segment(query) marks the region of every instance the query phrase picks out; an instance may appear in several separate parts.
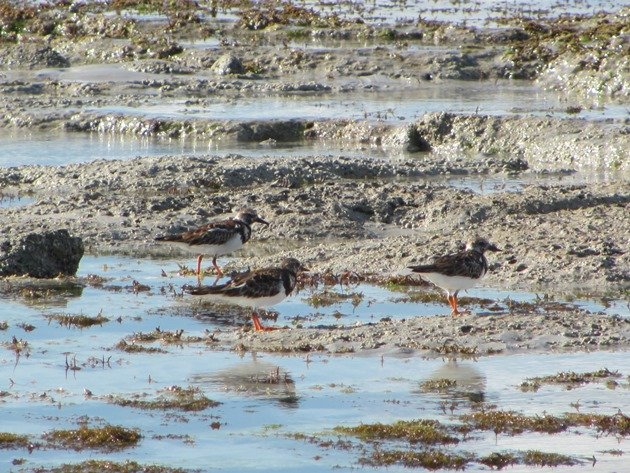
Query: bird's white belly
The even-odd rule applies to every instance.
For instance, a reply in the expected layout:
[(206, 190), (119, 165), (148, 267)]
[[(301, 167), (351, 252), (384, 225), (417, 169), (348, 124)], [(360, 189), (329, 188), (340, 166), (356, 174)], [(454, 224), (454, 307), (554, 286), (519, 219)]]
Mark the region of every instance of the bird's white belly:
[(473, 287), (479, 280), (461, 276), (448, 276), (438, 273), (421, 273), (420, 276), (448, 292), (453, 293), (459, 290), (465, 290)]
[(212, 256), (219, 256), (231, 253), (240, 249), (244, 246), (240, 235), (235, 235), (235, 236), (226, 241), (226, 243), (222, 245), (192, 245), (182, 242), (163, 242), (181, 250), (186, 253), (195, 255), (202, 254)]

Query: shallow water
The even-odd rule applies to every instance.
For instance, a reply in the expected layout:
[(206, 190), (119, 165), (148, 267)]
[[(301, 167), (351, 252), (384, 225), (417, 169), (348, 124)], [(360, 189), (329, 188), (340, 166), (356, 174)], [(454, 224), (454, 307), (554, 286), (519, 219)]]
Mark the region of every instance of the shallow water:
[(33, 197), (19, 194), (14, 194), (0, 193), (0, 208), (11, 208), (18, 207), (30, 204), (36, 200)]
[(331, 11), (342, 12), (351, 18), (356, 17), (360, 11), (362, 18), (371, 23), (394, 24), (412, 24), (420, 18), (432, 21), (445, 21), (473, 26), (496, 25), (496, 20), (506, 16), (523, 16), (533, 18), (541, 18), (556, 17), (563, 14), (585, 14), (603, 11), (615, 11), (622, 5), (627, 5), (626, 1), (618, 2), (611, 0), (571, 0), (562, 2), (555, 0), (540, 0), (534, 3), (523, 0), (512, 0), (508, 2), (498, 2), (491, 0), (460, 1), (446, 0), (433, 0), (429, 2), (417, 2), (382, 0), (341, 3), (313, 0), (306, 3), (317, 5), (329, 5)]
[[(395, 160), (423, 159), (424, 154), (412, 154), (401, 151), (368, 146), (345, 145), (315, 141), (280, 143), (268, 147), (257, 143), (242, 143), (229, 140), (211, 141), (192, 138), (168, 139), (92, 133), (34, 132), (23, 130), (0, 130), (0, 166), (45, 165), (60, 166), (97, 160), (126, 160), (142, 156), (203, 155), (225, 156), (235, 154), (254, 158), (336, 156), (355, 158), (385, 158)], [(505, 175), (442, 175), (407, 178), (396, 178), (461, 189), (466, 189), (479, 194), (488, 194), (504, 192), (518, 192), (530, 186), (549, 185), (573, 185), (630, 181), (630, 173), (617, 171), (588, 171), (560, 173)], [(25, 206), (37, 201), (35, 196), (22, 195), (6, 189), (0, 195), (0, 208), (7, 208)]]
[[(189, 260), (142, 260), (118, 257), (84, 257), (78, 275), (98, 274), (106, 278), (109, 290), (87, 287), (79, 293), (50, 300), (33, 300), (3, 295), (0, 304), (0, 321), (8, 321), (9, 329), (0, 332), (0, 340), (7, 341), (13, 336), (29, 341), (30, 353), (16, 358), (11, 350), (0, 347), (0, 385), (3, 419), (0, 431), (34, 435), (55, 428), (73, 428), (87, 415), (91, 426), (101, 421), (140, 429), (144, 437), (137, 449), (115, 453), (76, 452), (60, 450), (0, 450), (0, 469), (9, 471), (12, 458), (26, 458), (26, 467), (48, 466), (90, 458), (125, 459), (175, 466), (226, 471), (328, 471), (357, 467), (358, 452), (322, 448), (306, 442), (287, 438), (289, 434), (325, 435), (333, 426), (431, 417), (447, 423), (455, 420), (450, 416), (470, 412), (472, 398), (528, 414), (572, 412), (571, 404), (579, 401), (581, 412), (613, 413), (630, 407), (630, 391), (626, 388), (608, 389), (602, 384), (590, 384), (568, 391), (561, 387), (543, 387), (536, 393), (520, 391), (517, 386), (526, 378), (564, 371), (593, 371), (606, 367), (628, 375), (626, 353), (611, 352), (513, 355), (481, 358), (477, 361), (426, 359), (405, 350), (374, 354), (289, 356), (216, 351), (203, 343), (165, 346), (166, 354), (127, 354), (112, 348), (119, 339), (138, 331), (185, 329), (186, 336), (216, 329), (212, 318), (186, 309), (191, 302), (160, 293), (160, 288), (194, 282), (194, 278), (176, 275), (178, 264)], [(532, 448), (577, 456), (586, 463), (569, 471), (620, 471), (630, 450), (626, 442), (572, 431), (558, 435), (527, 434), (515, 436), (482, 434), (452, 449), (480, 453)], [(316, 319), (302, 324), (367, 322), (385, 316), (401, 317), (422, 316), (446, 312), (446, 304), (393, 303), (400, 294), (366, 284), (353, 288), (330, 288), (339, 291), (361, 291), (365, 298), (354, 308), (349, 301), (317, 310), (304, 304), (307, 290), (276, 306), (280, 316), (277, 324), (286, 324), (294, 315), (320, 313)], [(199, 413), (168, 411), (147, 411), (108, 404), (105, 395), (151, 395), (172, 385), (200, 387), (205, 395), (223, 404)], [(69, 328), (47, 320), (45, 314), (102, 314), (111, 320), (102, 325), (84, 329)], [(445, 378), (457, 380), (457, 391), (446, 393), (426, 393), (419, 390), (422, 381)], [(530, 301), (535, 295), (482, 288), (469, 291), (471, 296)], [(134, 279), (152, 290), (135, 294), (131, 289)], [(598, 301), (580, 301), (588, 309), (605, 310)], [(277, 371), (283, 381), (276, 384), (262, 381)], [(27, 333), (17, 323), (30, 323), (36, 327)], [(619, 457), (600, 452), (615, 449), (625, 453)], [(66, 370), (66, 359), (71, 365), (76, 361), (79, 370)], [(593, 470), (589, 459), (594, 454), (598, 461)], [(333, 316), (334, 310), (345, 314), (339, 320)], [(397, 466), (382, 471), (405, 471)], [(83, 389), (89, 389), (93, 395), (86, 398)]]
[[(471, 26), (497, 25), (497, 19), (509, 16), (525, 16), (529, 18), (543, 18), (556, 17), (563, 14), (591, 14), (597, 12), (618, 10), (620, 6), (627, 5), (627, 1), (603, 0), (570, 0), (562, 2), (555, 0), (540, 0), (534, 3), (524, 0), (512, 0), (508, 2), (498, 2), (491, 0), (460, 1), (446, 0), (433, 0), (429, 2), (418, 2), (381, 0), (342, 2), (334, 2), (318, 0), (306, 0), (298, 4), (327, 13), (334, 13), (345, 19), (351, 20), (359, 18), (370, 24), (395, 25), (407, 25), (416, 23), (419, 17), (431, 21), (444, 21)], [(233, 23), (239, 18), (237, 9), (220, 9), (214, 17), (218, 23)], [(141, 21), (166, 21), (166, 17), (156, 14), (138, 14), (132, 11), (128, 12), (123, 11), (123, 14)]]
[[(310, 94), (276, 95), (257, 97), (240, 97), (236, 99), (217, 98), (194, 106), (185, 100), (155, 103), (150, 101), (140, 107), (108, 106), (87, 109), (91, 112), (160, 118), (181, 119), (252, 120), (267, 120), (271, 115), (276, 120), (299, 119), (303, 120), (346, 119), (363, 119), (375, 122), (389, 122), (393, 123), (414, 121), (429, 112), (476, 113), (491, 115), (520, 114), (540, 116), (578, 117), (590, 120), (623, 119), (629, 114), (626, 106), (612, 104), (592, 109), (585, 108), (578, 115), (565, 113), (568, 106), (556, 92), (544, 91), (528, 82), (504, 81), (499, 85), (485, 82), (455, 81), (445, 81), (438, 84), (427, 82), (427, 86), (413, 91), (356, 92), (349, 92), (342, 95), (318, 94), (315, 98)], [(356, 80), (359, 87), (368, 89), (379, 82), (379, 78)]]
[[(325, 93), (302, 93), (242, 96), (226, 98), (216, 97), (192, 105), (189, 100), (175, 100), (155, 96), (151, 88), (146, 90), (145, 102), (138, 106), (110, 105), (99, 107), (78, 107), (90, 112), (158, 118), (236, 120), (268, 120), (270, 116), (277, 120), (297, 119), (306, 120), (320, 120), (338, 118), (396, 123), (413, 121), (430, 112), (475, 113), (486, 115), (498, 115), (513, 114), (578, 118), (589, 120), (627, 120), (628, 110), (625, 104), (586, 102), (582, 99), (568, 102), (564, 95), (539, 88), (530, 81), (507, 80), (493, 81), (465, 81), (451, 80), (418, 82), (417, 78), (409, 78), (409, 84), (414, 90), (389, 90), (392, 84), (380, 74), (366, 77), (360, 77), (341, 83), (340, 88), (346, 90), (342, 95)], [(144, 80), (158, 80), (183, 78), (202, 80), (215, 79), (215, 75), (203, 73), (180, 76), (176, 74), (156, 74), (133, 71), (120, 64), (96, 64), (57, 69), (44, 69), (33, 71), (7, 71), (2, 81), (27, 80), (34, 81), (51, 80), (68, 82), (111, 83), (138, 83)], [(329, 42), (315, 42), (295, 43), (296, 48), (321, 48)], [(207, 43), (211, 48), (215, 41), (211, 39), (190, 44), (199, 47)], [(581, 106), (579, 113), (566, 113), (569, 106)], [(305, 84), (313, 80), (312, 75), (303, 77)], [(406, 48), (436, 49), (411, 45)]]
[(141, 156), (158, 156), (184, 153), (189, 154), (199, 154), (208, 152), (208, 142), (202, 144), (192, 140), (178, 140), (91, 133), (44, 132), (20, 130), (0, 130), (0, 166), (5, 167), (27, 165), (62, 165), (85, 162), (101, 159), (128, 159)]
[[(123, 160), (149, 156), (163, 156), (180, 154), (191, 155), (205, 155), (210, 154), (222, 156), (233, 154), (254, 157), (297, 157), (322, 155), (326, 156), (371, 157), (386, 157), (391, 155), (381, 148), (347, 145), (335, 145), (313, 141), (307, 141), (288, 143), (278, 143), (273, 146), (266, 146), (255, 143), (242, 143), (229, 140), (211, 141), (203, 139), (189, 138), (178, 139), (90, 133), (43, 132), (20, 130), (0, 130), (0, 167), (6, 167), (28, 165), (47, 165), (60, 166), (68, 164), (94, 161), (100, 159), (112, 160), (117, 159)], [(396, 156), (412, 156), (407, 153), (395, 152)]]
[[(203, 343), (178, 346), (153, 344), (167, 351), (163, 354), (129, 354), (113, 348), (117, 342), (133, 333), (183, 329), (185, 335), (200, 335), (249, 323), (247, 316), (226, 315), (223, 310), (179, 296), (182, 285), (196, 279), (177, 275), (178, 263), (192, 268), (195, 258), (142, 259), (86, 256), (80, 265), (81, 278), (93, 273), (106, 278), (105, 287), (72, 287), (43, 297), (7, 290), (8, 281), (0, 281), (0, 322), (7, 322), (9, 328), (0, 331), (0, 432), (27, 433), (38, 439), (41, 432), (63, 427), (74, 428), (87, 416), (92, 427), (102, 422), (140, 428), (144, 437), (138, 448), (116, 453), (0, 449), (0, 472), (101, 458), (223, 471), (331, 471), (358, 469), (359, 452), (324, 448), (286, 436), (295, 433), (336, 438), (328, 431), (335, 426), (431, 417), (447, 423), (456, 415), (470, 412), (472, 398), (529, 414), (572, 412), (577, 402), (582, 412), (613, 413), (630, 409), (627, 352), (507, 355), (470, 360), (426, 359), (405, 350), (341, 356), (246, 354), (216, 350)], [(567, 103), (527, 83), (509, 82), (496, 89), (493, 85), (447, 82), (428, 85), (419, 93), (345, 94), (342, 101), (324, 94), (240, 99), (192, 106), (179, 102), (149, 103), (141, 109), (116, 107), (98, 111), (155, 117), (240, 119), (281, 118), (354, 118), (399, 123), (412, 120), (426, 112), (447, 110), (464, 113), (553, 115), (564, 117)], [(0, 130), (0, 167), (28, 164), (59, 165), (102, 159), (128, 159), (140, 156), (222, 154), (236, 153), (253, 157), (334, 155), (396, 158), (382, 150), (356, 146), (338, 147), (316, 143), (288, 143), (269, 148), (254, 144), (144, 138), (72, 133), (36, 133)], [(350, 298), (317, 309), (305, 303), (313, 291), (305, 290), (276, 306), (278, 320), (268, 324), (292, 326), (351, 325), (389, 318), (426, 317), (449, 312), (446, 302), (400, 302), (406, 295), (368, 284), (327, 288)], [(625, 471), (630, 453), (627, 440), (575, 431), (556, 435), (526, 434), (516, 436), (481, 434), (451, 450), (483, 453), (531, 448), (577, 456), (584, 464), (552, 471)], [(414, 21), (419, 17), (484, 24), (503, 7), (495, 2), (418, 2), (402, 11), (397, 3), (377, 0), (366, 16), (377, 22)], [(439, 176), (425, 181), (479, 192), (517, 192), (528, 185), (606, 182), (629, 177), (613, 173), (577, 173), (565, 175), (477, 176)], [(152, 395), (173, 385), (198, 387), (209, 397), (223, 404), (197, 414), (173, 411), (147, 411), (108, 404), (106, 395)], [(543, 387), (536, 393), (520, 391), (517, 386), (527, 377), (567, 371), (594, 371), (605, 367), (623, 372), (622, 387), (612, 390), (601, 384), (585, 385), (569, 391), (561, 387)], [(39, 79), (125, 81), (157, 77), (112, 66), (88, 66), (35, 72)], [(593, 311), (630, 317), (628, 301), (576, 299), (569, 293), (570, 304)], [(463, 296), (496, 300), (501, 307), (511, 300), (533, 302), (539, 295), (481, 287)], [(110, 319), (102, 325), (81, 329), (63, 326), (46, 316), (58, 314), (102, 314)], [(441, 394), (421, 392), (420, 382), (441, 378), (457, 379), (459, 390)], [(608, 107), (583, 111), (576, 116), (587, 119), (623, 119), (628, 115), (625, 107)], [(619, 1), (573, 2), (566, 3), (559, 11), (586, 12), (620, 6)], [(319, 40), (290, 43), (290, 47), (326, 50), (349, 45)], [(0, 207), (14, 207), (32, 204), (32, 196), (0, 197)], [(8, 346), (13, 336), (28, 342), (28, 350), (17, 356)], [(511, 2), (505, 6), (536, 16), (527, 2)], [(165, 16), (131, 14), (142, 21), (165, 21)], [(477, 313), (485, 311), (483, 303), (475, 299), (468, 307)], [(218, 41), (210, 39), (189, 46), (214, 48)], [(149, 291), (134, 292), (134, 280), (149, 287)], [(276, 372), (286, 381), (264, 382)], [(537, 4), (551, 15), (552, 1)], [(15, 458), (27, 459), (23, 467), (10, 465)], [(377, 78), (358, 81), (368, 89)], [(399, 466), (373, 470), (410, 471)], [(532, 471), (532, 467), (516, 467), (508, 471)], [(235, 16), (221, 14), (221, 21), (233, 21)], [(607, 455), (606, 450), (620, 450), (622, 456)], [(367, 49), (373, 45), (365, 43), (350, 46)], [(425, 48), (411, 43), (407, 48)]]

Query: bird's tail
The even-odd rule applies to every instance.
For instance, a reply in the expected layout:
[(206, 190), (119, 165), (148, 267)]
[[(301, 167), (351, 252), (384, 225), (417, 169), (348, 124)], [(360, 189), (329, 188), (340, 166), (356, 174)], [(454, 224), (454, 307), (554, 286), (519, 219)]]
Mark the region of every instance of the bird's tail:
[(421, 273), (433, 272), (437, 271), (435, 265), (431, 264), (426, 264), (424, 265), (419, 265), (409, 266), (408, 269), (413, 273)]
[(154, 240), (160, 242), (167, 242), (174, 241), (176, 240), (173, 235), (162, 235), (155, 237)]
[(228, 285), (226, 282), (225, 284), (221, 284), (209, 286), (202, 286), (184, 285), (183, 288), (184, 292), (193, 295), (200, 295), (221, 294)]

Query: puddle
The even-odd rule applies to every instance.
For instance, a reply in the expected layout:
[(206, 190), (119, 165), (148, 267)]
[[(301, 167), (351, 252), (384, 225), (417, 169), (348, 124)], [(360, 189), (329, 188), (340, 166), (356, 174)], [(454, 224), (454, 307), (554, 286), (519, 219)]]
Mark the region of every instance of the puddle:
[[(131, 159), (142, 156), (189, 155), (205, 155), (210, 154), (222, 156), (234, 154), (252, 157), (299, 157), (312, 156), (387, 157), (391, 154), (379, 148), (350, 145), (346, 146), (313, 141), (306, 141), (290, 143), (279, 143), (271, 147), (253, 143), (242, 143), (231, 140), (211, 141), (193, 138), (172, 139), (91, 133), (31, 132), (20, 130), (0, 130), (0, 167), (31, 165), (52, 165), (57, 166), (98, 160)], [(413, 156), (406, 153), (397, 153), (396, 156)], [(10, 160), (2, 156), (11, 156)]]
[[(303, 49), (315, 52), (323, 52), (343, 50), (353, 50), (357, 53), (368, 52), (376, 48), (388, 48), (399, 52), (403, 51), (431, 53), (459, 53), (458, 48), (416, 43), (409, 41), (402, 43), (391, 42), (391, 43), (369, 39), (364, 40), (352, 39), (344, 39), (307, 37), (286, 42), (286, 47), (294, 49)], [(187, 49), (203, 49), (214, 50), (221, 49), (222, 45), (222, 39), (214, 37), (195, 39), (180, 42), (181, 46)], [(261, 45), (275, 46), (275, 42), (269, 41), (265, 38), (258, 38)]]
[[(342, 2), (323, 2), (319, 0), (305, 0), (299, 5), (325, 13), (334, 13), (345, 19), (353, 19), (360, 18), (369, 24), (400, 25), (415, 24), (419, 18), (432, 21), (445, 21), (472, 26), (496, 26), (498, 19), (508, 16), (523, 16), (535, 18), (543, 18), (556, 17), (563, 14), (590, 14), (601, 11), (614, 11), (619, 9), (620, 3), (613, 0), (572, 0), (561, 2), (554, 0), (544, 0), (533, 3), (523, 0), (513, 0), (509, 2), (496, 2), (492, 0), (482, 0), (457, 2), (452, 0), (434, 0), (430, 3), (383, 0)], [(219, 23), (233, 23), (239, 19), (238, 8), (220, 8), (214, 18)], [(122, 11), (123, 15), (141, 22), (166, 22), (166, 16), (155, 14), (140, 14), (134, 11)]]
[(208, 142), (193, 140), (178, 140), (144, 137), (122, 136), (106, 134), (47, 132), (31, 132), (20, 130), (0, 130), (0, 167), (28, 165), (62, 165), (85, 162), (101, 159), (129, 159), (140, 156), (155, 156), (181, 154), (200, 154), (208, 152)]
[[(270, 114), (277, 120), (301, 119), (305, 120), (350, 119), (392, 123), (411, 122), (420, 118), (427, 113), (444, 112), (468, 114), (552, 116), (562, 118), (580, 118), (586, 120), (625, 120), (628, 115), (627, 105), (623, 104), (612, 104), (584, 106), (578, 114), (566, 112), (570, 104), (562, 94), (541, 89), (528, 81), (504, 80), (493, 82), (456, 81), (424, 82), (420, 88), (414, 83), (414, 91), (404, 90), (370, 91), (373, 87), (385, 87), (382, 75), (352, 79), (342, 87), (354, 86), (359, 91), (340, 94), (316, 93), (273, 94), (260, 96), (214, 97), (210, 100), (172, 100), (154, 97), (153, 89), (146, 91), (146, 102), (137, 107), (120, 105), (76, 108), (81, 111), (155, 118), (233, 120), (244, 121), (269, 119)], [(138, 83), (144, 80), (162, 80), (164, 75), (132, 71), (119, 64), (100, 64), (71, 67), (63, 69), (43, 69), (35, 71), (7, 71), (5, 80), (56, 80), (72, 82), (101, 82)], [(185, 76), (190, 79), (208, 80), (208, 75), (198, 74)], [(313, 79), (305, 77), (305, 82)]]
[[(0, 304), (0, 321), (5, 320), (11, 326), (24, 321), (24, 310), (29, 316), (39, 312), (44, 316), (59, 313), (61, 307), (66, 314), (81, 314), (94, 316), (102, 311), (104, 316), (113, 319), (123, 316), (124, 324), (132, 324), (132, 331), (150, 331), (159, 325), (164, 330), (198, 330), (203, 327), (212, 330), (216, 327), (213, 316), (221, 313), (221, 308), (195, 300), (192, 296), (176, 297), (184, 284), (195, 284), (195, 276), (179, 276), (179, 265), (193, 265), (194, 258), (155, 260), (111, 256), (105, 257), (84, 256), (77, 276), (84, 277), (93, 274), (106, 278), (101, 287), (65, 288), (55, 291), (53, 283), (50, 298), (34, 297), (26, 292), (7, 291), (5, 286), (0, 285), (0, 292), (5, 293)], [(279, 313), (278, 324), (289, 325), (296, 322), (305, 327), (324, 325), (351, 325), (375, 322), (386, 316), (395, 319), (449, 313), (448, 305), (438, 289), (413, 288), (404, 292), (391, 291), (383, 287), (362, 283), (357, 285), (321, 286), (315, 289), (303, 289), (273, 308)], [(484, 312), (484, 300), (492, 300), (503, 306), (511, 302), (535, 302), (545, 295), (480, 287), (461, 293), (460, 298), (471, 298), (468, 308), (474, 312)], [(591, 311), (630, 317), (630, 307), (625, 300), (593, 300), (571, 297), (567, 304)], [(49, 323), (29, 333), (29, 337), (42, 338), (54, 337), (67, 332), (66, 328)], [(129, 333), (129, 328), (110, 322), (99, 328), (99, 332)], [(427, 293), (437, 296), (435, 302), (412, 301), (413, 295)], [(182, 312), (194, 317), (179, 318), (182, 307), (189, 308)], [(203, 284), (213, 284), (214, 277), (206, 277)], [(134, 284), (145, 286), (141, 291), (134, 291)], [(219, 264), (229, 260), (220, 258)], [(0, 283), (10, 285), (10, 280)], [(557, 296), (554, 301), (563, 302)]]
[[(431, 112), (474, 113), (489, 115), (522, 114), (540, 116), (551, 115), (560, 117), (575, 116), (566, 113), (567, 105), (557, 93), (542, 90), (527, 82), (501, 81), (500, 85), (481, 82), (446, 81), (437, 85), (429, 84), (412, 92), (406, 91), (373, 92), (369, 94), (349, 92), (341, 95), (320, 94), (316, 96), (296, 94), (287, 96), (241, 97), (237, 99), (216, 98), (193, 106), (186, 100), (145, 104), (141, 107), (109, 106), (87, 109), (91, 112), (148, 117), (152, 118), (238, 120), (267, 120), (270, 114), (277, 120), (300, 119), (304, 120), (351, 119), (396, 123), (414, 121)], [(584, 109), (578, 116), (588, 120), (623, 119), (627, 117), (627, 108), (623, 105), (610, 104), (597, 109)], [(362, 87), (369, 87), (370, 79), (360, 81)]]
[(530, 174), (524, 173), (518, 176), (484, 176), (480, 175), (457, 177), (436, 176), (423, 178), (427, 182), (462, 189), (466, 189), (478, 194), (490, 194), (500, 192), (518, 192), (528, 187), (534, 186), (575, 185), (630, 181), (630, 173), (624, 172), (605, 171), (599, 172), (556, 173), (540, 174)]
[[(413, 24), (420, 18), (433, 21), (445, 21), (473, 26), (496, 25), (496, 20), (508, 16), (523, 16), (537, 18), (556, 17), (563, 14), (586, 14), (601, 11), (613, 11), (619, 8), (619, 3), (612, 0), (592, 0), (588, 1), (574, 0), (559, 2), (552, 0), (544, 0), (533, 3), (523, 0), (516, 0), (508, 2), (497, 2), (490, 0), (482, 0), (458, 2), (450, 0), (434, 0), (430, 3), (424, 2), (394, 2), (387, 0), (376, 0), (369, 2), (361, 1), (338, 5), (333, 3), (335, 12), (341, 11), (351, 17), (356, 17), (358, 12), (364, 20), (373, 23), (396, 24)], [(305, 3), (320, 4), (316, 0)]]
[[(627, 353), (606, 352), (485, 357), (475, 361), (427, 359), (405, 352), (337, 357), (320, 355), (282, 356), (216, 351), (204, 343), (162, 345), (168, 354), (129, 354), (112, 348), (119, 340), (133, 333), (184, 329), (185, 334), (202, 334), (215, 327), (211, 318), (179, 316), (176, 310), (189, 302), (173, 298), (169, 287), (194, 282), (194, 278), (177, 276), (178, 263), (191, 264), (192, 260), (160, 260), (88, 256), (83, 258), (78, 275), (97, 274), (105, 278), (105, 288), (91, 287), (35, 304), (27, 297), (2, 295), (0, 302), (0, 322), (7, 321), (8, 328), (0, 332), (2, 343), (14, 337), (28, 341), (28, 350), (18, 358), (5, 346), (0, 347), (0, 399), (3, 415), (1, 431), (39, 436), (45, 430), (76, 427), (81, 418), (96, 426), (100, 421), (140, 429), (144, 437), (133, 451), (133, 460), (177, 467), (208, 469), (210, 464), (224, 471), (327, 471), (356, 468), (359, 454), (355, 450), (329, 449), (289, 437), (293, 434), (324, 435), (335, 426), (423, 418), (452, 422), (455, 416), (470, 412), (474, 403), (481, 401), (528, 414), (560, 414), (572, 411), (571, 403), (579, 402), (582, 411), (613, 414), (630, 406), (630, 390), (621, 387), (613, 390), (595, 382), (569, 391), (559, 386), (544, 386), (536, 392), (523, 392), (517, 387), (525, 378), (567, 371), (624, 370), (627, 366)], [(276, 306), (283, 325), (299, 314), (319, 314), (311, 320), (302, 320), (303, 325), (368, 322), (383, 317), (412, 317), (447, 312), (447, 304), (396, 303), (392, 300), (404, 295), (364, 283), (358, 287), (328, 288), (342, 293), (361, 292), (364, 298), (354, 306), (350, 298), (327, 307), (312, 308), (303, 301), (313, 293), (305, 290)], [(579, 457), (589, 465), (592, 454), (598, 458), (594, 471), (621, 470), (630, 449), (615, 437), (570, 432), (557, 435), (525, 434), (513, 437), (482, 433), (462, 443), (455, 450), (481, 453), (532, 448)], [(172, 386), (198, 386), (205, 396), (222, 404), (199, 412), (145, 410), (109, 404), (107, 395), (152, 399), (159, 391)], [(92, 458), (95, 453), (36, 448), (31, 454), (24, 450), (0, 450), (1, 464), (16, 458), (25, 458), (27, 467), (60, 465)], [(56, 313), (92, 315), (101, 314), (111, 320), (85, 329), (64, 326), (45, 317)], [(530, 301), (535, 295), (482, 288), (469, 291), (469, 296)], [(456, 379), (458, 389), (447, 392), (423, 392), (421, 384), (429, 379)], [(98, 458), (122, 461), (130, 457), (124, 452), (98, 454)], [(598, 301), (573, 302), (593, 310), (608, 310)], [(149, 291), (133, 292), (133, 280), (149, 287)], [(619, 305), (610, 310), (628, 317), (628, 309)], [(625, 453), (619, 457), (598, 452), (617, 449)], [(395, 466), (377, 471), (409, 471)], [(18, 324), (30, 324), (35, 327), (28, 332)]]
[[(100, 160), (133, 159), (141, 156), (194, 155), (212, 155), (219, 156), (238, 155), (256, 158), (282, 158), (318, 156), (360, 158), (415, 159), (419, 155), (421, 160), (424, 154), (416, 155), (396, 150), (392, 151), (376, 147), (337, 144), (317, 141), (278, 143), (271, 147), (255, 143), (241, 143), (234, 140), (211, 141), (193, 138), (170, 139), (92, 133), (32, 132), (21, 130), (0, 130), (0, 156), (11, 156), (11, 159), (0, 157), (0, 167), (31, 165), (52, 165), (56, 166)], [(459, 176), (440, 175), (410, 178), (414, 181), (465, 189), (481, 194), (501, 192), (518, 192), (529, 186), (550, 185), (572, 185), (630, 181), (630, 174), (626, 172), (600, 171), (590, 172), (531, 174), (524, 173), (517, 176), (498, 175), (488, 176), (481, 175)], [(34, 197), (5, 191), (0, 196), (0, 208), (13, 208), (30, 204), (35, 201)]]
[(7, 193), (0, 191), (0, 208), (14, 208), (28, 205), (34, 202), (35, 198), (30, 196), (18, 194)]

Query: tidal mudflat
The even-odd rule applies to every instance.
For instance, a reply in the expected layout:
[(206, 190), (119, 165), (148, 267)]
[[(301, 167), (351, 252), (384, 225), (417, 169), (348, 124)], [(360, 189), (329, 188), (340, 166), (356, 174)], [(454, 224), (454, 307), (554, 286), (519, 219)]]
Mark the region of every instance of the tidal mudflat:
[[(180, 287), (195, 278), (180, 273), (187, 260), (153, 260), (111, 257), (85, 257), (76, 280), (54, 282), (43, 288), (21, 281), (4, 281), (0, 319), (3, 323), (3, 434), (20, 436), (2, 440), (5, 465), (16, 471), (60, 468), (62, 464), (79, 464), (97, 459), (122, 465), (129, 460), (170, 469), (240, 471), (246, 469), (326, 471), (366, 464), (374, 468), (425, 467), (435, 460), (440, 467), (482, 469), (489, 461), (523, 470), (538, 464), (591, 468), (595, 457), (597, 470), (608, 471), (623, 466), (628, 420), (621, 412), (628, 404), (628, 375), (625, 361), (628, 336), (628, 307), (608, 300), (540, 301), (540, 295), (478, 288), (461, 301), (476, 314), (452, 321), (440, 296), (417, 287), (407, 290), (370, 284), (307, 287), (277, 307), (274, 324), (293, 328), (265, 334), (252, 333), (247, 312), (191, 302), (182, 295)], [(555, 337), (543, 332), (545, 319), (580, 322), (598, 316), (598, 332), (591, 324)], [(407, 422), (437, 422), (443, 440), (406, 438)], [(357, 437), (348, 429), (377, 424), (393, 426), (368, 438)], [(123, 432), (90, 440), (93, 430), (116, 428)], [(497, 415), (499, 424), (476, 424), (480, 414)], [(532, 420), (549, 422), (553, 430), (531, 427)], [(506, 412), (520, 415), (521, 428), (515, 420), (502, 420)], [(53, 441), (67, 431), (74, 441)]]
[[(86, 250), (76, 276), (42, 280), (13, 276), (0, 280), (0, 470), (14, 472), (135, 471), (331, 471), (361, 468), (378, 471), (485, 470), (622, 471), (627, 463), (629, 426), (630, 260), (628, 92), (628, 5), (604, 1), (527, 4), (384, 2), (145, 2), (114, 0), (106, 2), (0, 2), (0, 205), (2, 250), (24, 234), (64, 228), (82, 240)], [(183, 284), (195, 284), (194, 257), (154, 243), (154, 236), (200, 225), (245, 205), (255, 208), (272, 225), (255, 229), (252, 239), (239, 253), (219, 258), (227, 273), (275, 263), (283, 257), (297, 257), (309, 267), (296, 292), (265, 316), (265, 324), (283, 328), (266, 334), (252, 331), (248, 310), (200, 303), (182, 292)], [(471, 236), (484, 235), (503, 249), (489, 256), (489, 274), (479, 286), (459, 295), (466, 315), (452, 317), (442, 291), (407, 277), (405, 267), (458, 248)], [(204, 285), (215, 281), (208, 262)]]

